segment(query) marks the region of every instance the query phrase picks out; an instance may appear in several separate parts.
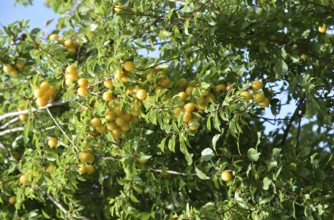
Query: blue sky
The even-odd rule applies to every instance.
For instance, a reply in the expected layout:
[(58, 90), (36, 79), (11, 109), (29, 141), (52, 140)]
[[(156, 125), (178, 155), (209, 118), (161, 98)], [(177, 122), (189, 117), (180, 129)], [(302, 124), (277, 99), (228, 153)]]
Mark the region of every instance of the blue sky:
[(30, 20), (30, 28), (38, 27), (47, 32), (51, 32), (56, 24), (56, 20), (49, 26), (45, 28), (44, 25), (46, 21), (50, 19), (59, 17), (59, 15), (55, 14), (52, 9), (48, 8), (44, 6), (44, 0), (36, 0), (32, 3), (35, 5), (25, 7), (21, 4), (17, 4), (14, 8), (14, 0), (0, 0), (0, 24), (5, 26), (17, 20), (25, 19), (26, 20)]
[[(30, 20), (30, 28), (41, 28), (47, 34), (51, 33), (54, 30), (57, 23), (57, 18), (62, 17), (54, 13), (53, 10), (44, 6), (44, 0), (36, 0), (33, 2), (33, 6), (29, 6), (25, 7), (19, 4), (14, 7), (14, 0), (0, 0), (0, 24), (5, 26), (17, 20), (23, 19)], [(294, 112), (296, 106), (293, 104), (292, 104), (282, 107), (282, 111), (280, 113), (276, 118), (284, 118), (288, 114)], [(277, 127), (267, 122), (265, 124), (266, 128), (265, 133), (276, 128)], [(266, 108), (264, 117), (270, 118), (274, 118), (269, 108)], [(55, 19), (49, 26), (45, 27), (45, 22), (51, 19)], [(283, 94), (279, 97), (274, 97), (281, 99), (286, 100), (286, 94)], [(144, 51), (142, 55), (148, 55)], [(150, 56), (155, 55), (153, 54), (149, 54)]]

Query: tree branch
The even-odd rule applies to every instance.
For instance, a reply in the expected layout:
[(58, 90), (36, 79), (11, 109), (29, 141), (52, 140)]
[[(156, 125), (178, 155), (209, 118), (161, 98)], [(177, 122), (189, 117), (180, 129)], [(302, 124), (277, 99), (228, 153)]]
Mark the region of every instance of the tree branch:
[(251, 116), (255, 118), (262, 119), (266, 122), (267, 122), (273, 125), (276, 125), (277, 120), (278, 121), (283, 121), (288, 120), (290, 119), (276, 118), (267, 118), (262, 116), (258, 116), (253, 114), (250, 114)]
[(56, 125), (68, 140), (74, 147), (75, 145), (73, 141), (72, 141), (64, 131), (56, 120), (53, 116), (49, 109), (50, 108), (46, 108), (48, 113)]
[(28, 109), (20, 111), (14, 112), (10, 112), (0, 116), (0, 121), (1, 121), (7, 118), (12, 117), (18, 116), (22, 114), (28, 114), (29, 112), (30, 111), (35, 112), (41, 110), (47, 109), (47, 108), (55, 106), (59, 106), (67, 103), (72, 100), (65, 101), (61, 100), (49, 104), (43, 107), (37, 108), (33, 108), (30, 110)]
[(300, 147), (299, 146), (300, 140), (299, 141), (300, 137), (301, 126), (302, 114), (299, 114), (299, 118), (298, 127), (296, 139), (296, 148)]
[[(169, 170), (164, 171), (160, 169), (152, 169), (153, 172), (161, 173), (161, 174), (163, 173), (167, 173), (171, 175), (185, 176), (189, 175), (188, 174), (180, 172)], [(196, 174), (192, 174), (190, 175), (197, 176)]]
[(19, 131), (23, 131), (24, 129), (24, 127), (15, 127), (17, 128), (13, 128), (5, 130), (0, 132), (0, 136), (2, 136), (6, 135), (10, 133), (18, 132)]
[(18, 118), (14, 118), (12, 119), (6, 123), (4, 125), (0, 126), (0, 130), (2, 130), (6, 128), (12, 124), (18, 121), (20, 119)]
[(324, 5), (320, 4), (319, 3), (308, 0), (304, 0), (304, 2), (309, 3), (309, 4), (321, 7), (325, 9), (327, 9), (331, 11), (334, 11), (334, 8)]
[(49, 199), (50, 200), (65, 214), (67, 214), (68, 211), (62, 206), (63, 205), (59, 203), (54, 197), (49, 194), (47, 194), (47, 196)]
[(288, 124), (284, 132), (282, 140), (280, 144), (280, 145), (284, 145), (285, 142), (287, 138), (289, 132), (291, 128), (293, 122), (296, 117), (299, 113), (298, 112), (301, 108), (304, 103), (304, 97), (302, 97), (299, 101), (297, 106), (291, 118), (290, 119)]
[[(51, 195), (50, 194), (46, 194), (50, 201), (51, 201), (65, 214), (69, 213), (68, 212), (68, 210), (61, 204)], [(91, 220), (89, 218), (82, 216), (78, 216), (79, 219), (87, 220)]]
[[(176, 56), (178, 57), (174, 57), (166, 61), (161, 62), (156, 64), (143, 69), (138, 69), (138, 68), (135, 70), (142, 71), (146, 71), (146, 70), (154, 68), (158, 66), (172, 61), (173, 60), (180, 58), (182, 56)], [(194, 53), (201, 50), (202, 49), (195, 49), (197, 50), (190, 51), (190, 53)]]
[(185, 5), (186, 3), (181, 1), (175, 0), (169, 0), (170, 2), (179, 3), (181, 5)]

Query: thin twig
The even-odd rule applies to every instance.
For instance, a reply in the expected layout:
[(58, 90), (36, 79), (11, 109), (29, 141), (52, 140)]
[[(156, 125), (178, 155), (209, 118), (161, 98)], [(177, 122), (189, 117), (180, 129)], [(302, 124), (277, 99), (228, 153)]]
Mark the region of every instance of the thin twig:
[(227, 209), (226, 210), (218, 211), (217, 213), (222, 215), (223, 214), (227, 212), (228, 212), (234, 208), (238, 205), (237, 201), (236, 203)]
[(300, 142), (299, 138), (300, 140), (300, 136), (301, 126), (302, 114), (300, 114), (299, 117), (298, 127), (296, 139), (296, 148), (298, 148)]
[[(172, 170), (168, 170), (154, 169), (150, 169), (154, 172), (159, 173), (167, 173), (171, 175), (184, 176), (192, 175), (193, 176), (197, 176), (197, 174), (188, 174)], [(121, 159), (110, 157), (102, 157), (101, 159), (105, 160), (120, 161), (121, 161)]]
[[(174, 57), (166, 61), (164, 61), (160, 63), (150, 66), (144, 69), (136, 69), (139, 71), (146, 71), (146, 70), (154, 68), (158, 66), (172, 61), (173, 60), (180, 58), (180, 56), (176, 56), (178, 57)], [(193, 53), (199, 51), (197, 50), (201, 50), (199, 49), (192, 51), (189, 53)]]
[(110, 157), (103, 157), (99, 159), (106, 160), (119, 161), (121, 161), (121, 159)]
[(80, 45), (77, 52), (77, 67), (79, 67), (80, 59), (81, 52), (82, 50), (81, 51), (82, 47)]
[(79, 102), (77, 101), (75, 101), (77, 104), (86, 109), (89, 109), (89, 107), (85, 106)]
[(54, 129), (55, 127), (56, 126), (51, 126), (49, 127), (48, 127), (44, 129), (45, 131)]
[(0, 130), (2, 130), (6, 128), (12, 124), (18, 121), (19, 120), (18, 116), (17, 118), (14, 118), (9, 121), (3, 125), (1, 127), (0, 125)]
[(179, 3), (181, 5), (185, 5), (186, 3), (181, 1), (175, 0), (168, 0), (171, 2)]
[[(189, 175), (188, 174), (180, 172), (169, 170), (164, 171), (160, 169), (152, 169), (152, 171), (159, 173), (167, 173), (171, 175), (185, 176)], [(192, 174), (190, 175), (196, 176), (196, 174)]]
[[(59, 202), (51, 195), (50, 194), (46, 194), (49, 199), (50, 200), (66, 215), (68, 212), (68, 210)], [(90, 219), (84, 216), (78, 216), (77, 218), (85, 220), (90, 220)]]
[(75, 145), (73, 141), (72, 141), (64, 131), (56, 120), (53, 116), (49, 109), (50, 108), (46, 108), (48, 113), (56, 125), (68, 140), (74, 147)]
[(299, 101), (295, 110), (289, 121), (289, 122), (284, 132), (282, 140), (280, 144), (280, 145), (284, 145), (284, 144), (286, 140), (292, 125), (292, 124), (296, 117), (299, 111), (304, 103), (304, 97), (302, 97)]
[(318, 6), (324, 8), (325, 9), (329, 9), (330, 11), (334, 11), (334, 8), (324, 5), (320, 4), (319, 3), (307, 0), (303, 0), (306, 2), (312, 5)]
[(4, 135), (20, 131), (23, 131), (24, 129), (24, 127), (15, 127), (17, 128), (13, 128), (5, 130), (0, 132), (0, 136), (4, 136)]
[(47, 196), (60, 210), (65, 214), (67, 214), (68, 211), (63, 207), (63, 205), (58, 202), (54, 197), (49, 194), (47, 194)]
[(43, 107), (28, 109), (20, 111), (14, 112), (10, 112), (0, 116), (0, 121), (1, 121), (7, 118), (12, 117), (18, 116), (22, 114), (28, 114), (29, 112), (30, 111), (35, 112), (37, 111), (46, 109), (50, 107), (63, 105), (73, 100), (69, 100), (65, 101), (61, 100), (49, 104)]
[(64, 143), (60, 141), (58, 141), (58, 144), (65, 147), (65, 148), (69, 148), (69, 146)]
[(260, 116), (254, 115), (250, 115), (253, 117), (265, 120), (266, 121), (275, 121), (273, 122), (280, 121), (285, 121), (290, 119), (282, 118), (268, 118)]

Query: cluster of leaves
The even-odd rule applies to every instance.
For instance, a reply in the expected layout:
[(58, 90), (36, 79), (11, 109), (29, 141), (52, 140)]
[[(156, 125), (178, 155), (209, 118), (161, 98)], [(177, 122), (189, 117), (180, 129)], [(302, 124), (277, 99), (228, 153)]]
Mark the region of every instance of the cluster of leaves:
[[(18, 21), (0, 29), (0, 61), (5, 70), (10, 65), (18, 67), (18, 59), (26, 62), (14, 74), (0, 73), (0, 159), (0, 217), (4, 219), (39, 219), (43, 218), (86, 219), (288, 219), (292, 217), (298, 219), (330, 219), (334, 214), (333, 205), (332, 174), (334, 164), (332, 157), (334, 135), (333, 130), (333, 59), (330, 55), (334, 44), (332, 32), (334, 20), (331, 16), (334, 4), (324, 1), (246, 1), (242, 0), (132, 1), (65, 1), (47, 0), (46, 4), (58, 13), (67, 15), (58, 19), (57, 30), (47, 34), (39, 29), (28, 30), (28, 21)], [(280, 118), (266, 118), (264, 109), (256, 103), (255, 95), (263, 92), (270, 101), (270, 110), (276, 116), (280, 114), (283, 106), (296, 103), (291, 115)], [(48, 105), (37, 107), (34, 92), (43, 82), (48, 82), (57, 91)], [(113, 121), (105, 117), (111, 112), (130, 123), (125, 133), (115, 135)], [(66, 82), (68, 66), (76, 66), (78, 78), (87, 78), (88, 85), (78, 85), (76, 79)], [(78, 42), (74, 50), (69, 50), (58, 36)], [(224, 170), (231, 170), (234, 178), (226, 183), (219, 177)], [(276, 128), (264, 135), (264, 122), (273, 122)], [(257, 80), (265, 85), (260, 93), (251, 83)], [(135, 69), (127, 72), (125, 61), (134, 61)], [(241, 94), (251, 90), (254, 101), (247, 100)], [(80, 171), (81, 166), (94, 167), (87, 173)], [(82, 159), (82, 152), (88, 152), (95, 157)], [(317, 29), (324, 24), (328, 27), (327, 33)], [(79, 88), (87, 89), (87, 94), (76, 93)], [(194, 109), (190, 110), (184, 105), (188, 103), (194, 104)], [(111, 93), (113, 98), (104, 98), (105, 91)], [(105, 80), (112, 80), (112, 86), (105, 86)], [(59, 143), (47, 144), (51, 137)], [(185, 116), (189, 111), (192, 122)], [(16, 1), (27, 4), (32, 1)]]

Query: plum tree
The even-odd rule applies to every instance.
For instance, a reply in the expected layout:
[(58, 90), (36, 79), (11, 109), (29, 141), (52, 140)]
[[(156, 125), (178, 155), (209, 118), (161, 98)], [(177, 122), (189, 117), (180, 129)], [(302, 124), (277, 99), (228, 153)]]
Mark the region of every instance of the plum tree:
[[(334, 214), (333, 169), (334, 134), (333, 129), (333, 73), (334, 65), (333, 50), (334, 4), (329, 1), (212, 0), (154, 1), (137, 0), (95, 1), (66, 1), (46, 0), (45, 3), (62, 16), (56, 21), (55, 30), (48, 31), (28, 26), (28, 21), (20, 20), (0, 27), (0, 201), (0, 219), (158, 219), (331, 219)], [(27, 5), (31, 0), (16, 0)]]

